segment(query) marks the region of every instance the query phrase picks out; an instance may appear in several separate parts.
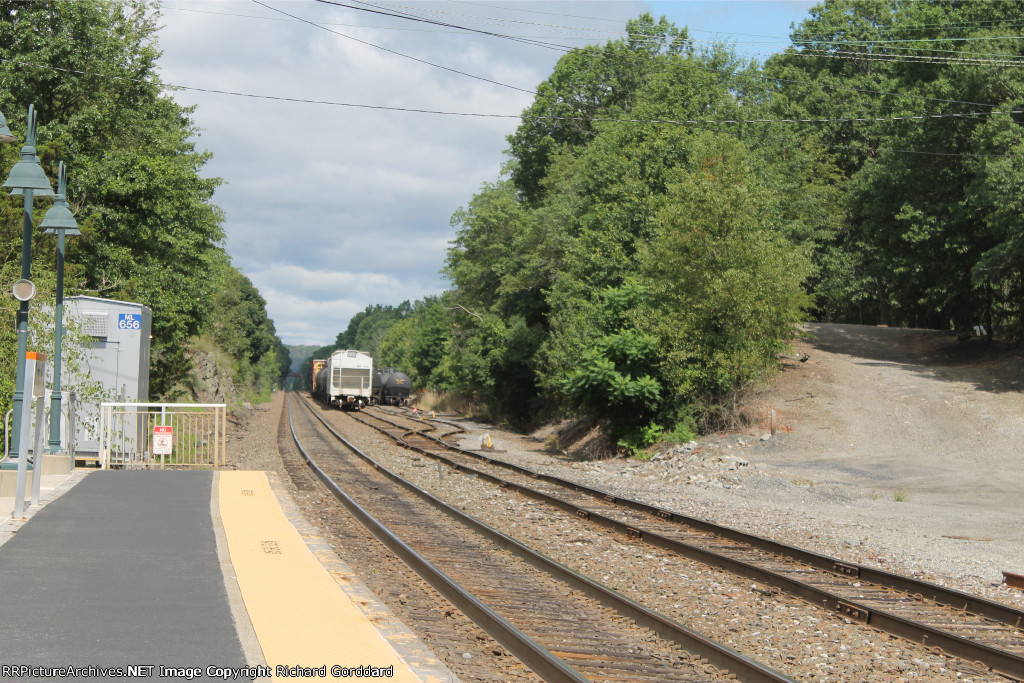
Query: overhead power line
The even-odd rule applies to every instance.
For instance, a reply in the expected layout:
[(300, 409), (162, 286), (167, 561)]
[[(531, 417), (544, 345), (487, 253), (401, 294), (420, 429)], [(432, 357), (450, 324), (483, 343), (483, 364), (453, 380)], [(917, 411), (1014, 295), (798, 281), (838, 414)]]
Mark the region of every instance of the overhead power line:
[[(981, 111), (954, 113), (928, 113), (886, 117), (783, 118), (779, 119), (658, 119), (558, 116), (465, 112), (367, 104), (261, 94), (184, 85), (86, 71), (0, 58), (1, 62), (27, 67), (108, 79), (149, 84), (165, 89), (206, 93), (265, 100), (376, 110), (466, 117), (616, 123), (675, 125), (702, 125), (780, 123), (794, 124), (801, 123), (890, 122), (984, 117), (999, 113), (995, 111)], [(1024, 109), (1008, 112), (1014, 114), (1023, 114)]]
[[(888, 26), (878, 26), (872, 27), (881, 34), (883, 33), (915, 30), (932, 30), (939, 28), (945, 31), (970, 30), (975, 30), (983, 28), (992, 28), (1009, 29), (1022, 27), (1024, 24), (998, 19), (990, 20), (962, 21), (955, 24), (941, 23), (913, 24), (899, 24)], [(620, 22), (620, 20), (597, 17), (586, 17), (526, 9), (518, 7), (506, 7), (465, 0), (449, 0), (457, 4), (480, 6), (495, 10), (510, 11), (541, 15), (560, 16), (577, 19), (583, 19), (591, 21)], [(733, 35), (740, 35), (751, 37), (769, 38), (786, 44), (790, 42), (789, 37), (769, 36), (729, 32)], [(722, 33), (722, 30), (715, 30), (687, 27), (688, 31), (712, 33)], [(863, 27), (855, 30), (846, 31), (840, 29), (833, 32), (841, 34), (855, 32), (859, 34), (864, 32)], [(1001, 0), (1008, 3), (1013, 0)], [(1015, 39), (1022, 36), (1010, 36)]]
[(574, 19), (583, 19), (593, 21), (601, 21), (615, 23), (622, 23), (617, 19), (573, 15), (536, 10), (532, 10), (515, 7), (504, 7), (465, 0), (450, 0), (456, 4), (460, 4), (484, 7), (496, 10), (511, 11), (543, 15), (563, 17)]
[[(510, 38), (539, 41), (557, 38), (568, 40), (610, 40), (626, 37), (622, 29), (606, 29), (538, 24), (551, 29), (548, 35), (509, 35)], [(771, 40), (759, 41), (732, 40), (732, 35), (746, 35), (729, 32), (730, 37), (719, 40), (688, 38), (689, 42), (698, 45), (719, 45), (724, 43), (731, 46), (753, 46), (763, 52), (779, 53), (780, 49), (793, 46), (789, 38), (765, 36)], [(895, 45), (889, 44), (885, 49), (934, 53), (938, 55), (956, 55), (960, 58), (977, 58), (982, 61), (1004, 59), (1011, 61), (1021, 55), (999, 52), (981, 52)], [(171, 6), (164, 3), (160, 11), (188, 12), (208, 15), (282, 22), (306, 22), (304, 18), (287, 15), (277, 17)], [(457, 35), (465, 31), (457, 28), (417, 28), (337, 22), (315, 22), (318, 26), (359, 28), (388, 31), (452, 34)], [(505, 6), (504, 10), (545, 14), (549, 13)], [(721, 32), (687, 26), (687, 32), (717, 33)], [(577, 17), (591, 20), (621, 23), (620, 19)], [(909, 59), (924, 59), (933, 55), (907, 54)], [(628, 36), (632, 41), (642, 44), (653, 40), (643, 40), (636, 36)], [(843, 46), (844, 41), (828, 41), (829, 46)], [(482, 3), (462, 2), (464, 4), (493, 7)], [(851, 55), (865, 54), (860, 52), (847, 52)], [(956, 25), (947, 28), (961, 28)]]
[(1009, 60), (984, 59), (965, 57), (961, 58), (924, 55), (912, 55), (858, 52), (812, 49), (801, 52), (790, 52), (785, 54), (795, 56), (847, 59), (854, 61), (868, 61), (906, 63), (922, 63), (939, 65), (960, 64), (983, 66), (1013, 66), (1020, 67), (1024, 66), (1024, 59)]
[(372, 6), (362, 7), (332, 0), (315, 0), (315, 2), (386, 16), (462, 30), (469, 32), (510, 40), (539, 47), (560, 49), (564, 46), (556, 46), (531, 39), (519, 38), (512, 36), (458, 25), (424, 18), (404, 13), (395, 13), (373, 8)]
[[(160, 88), (263, 100), (342, 107), (348, 108), (478, 118), (518, 119), (564, 121), (586, 121), (598, 123), (677, 125), (685, 126), (772, 123), (796, 124), (840, 122), (879, 122), (982, 117), (1000, 113), (992, 111), (983, 111), (953, 114), (931, 114), (911, 115), (888, 118), (862, 118), (852, 117), (840, 118), (744, 119), (700, 120), (591, 118), (550, 116), (530, 116), (507, 114), (460, 112), (404, 107), (385, 106), (258, 94), (182, 85), (30, 63), (0, 58), (0, 63), (8, 63), (20, 66), (115, 80), (149, 84)], [(878, 148), (874, 151), (941, 157), (986, 158), (1001, 158), (1018, 156), (1014, 154), (983, 154)], [(853, 145), (827, 144), (829, 149), (856, 149)], [(756, 138), (781, 140), (785, 139), (754, 134)], [(1007, 112), (1013, 114), (1024, 114), (1024, 108)]]
[[(962, 21), (955, 24), (941, 23), (911, 24), (894, 24), (887, 26), (874, 26), (873, 29), (881, 33), (910, 30), (931, 30), (938, 28), (945, 30), (991, 28), (1005, 28), (1016, 27), (1022, 25), (1013, 21), (1006, 21), (999, 19), (971, 21)], [(839, 34), (852, 33), (850, 32), (862, 33), (866, 28), (860, 28), (847, 30), (837, 29), (831, 32)], [(1003, 0), (1008, 2), (1011, 0)]]
[[(356, 0), (351, 0), (367, 7), (362, 7), (333, 0), (315, 0), (315, 2), (401, 19), (485, 35), (565, 52), (569, 52), (577, 48), (452, 24), (428, 19), (404, 12), (398, 13), (375, 8), (382, 6)], [(833, 84), (822, 84), (811, 81), (768, 76), (761, 74), (750, 74), (753, 78), (785, 84), (806, 85), (815, 85), (839, 92), (855, 92), (864, 94), (907, 97), (929, 101), (976, 106), (996, 107), (996, 104), (914, 95), (902, 94), (879, 90), (841, 86)], [(405, 55), (334, 31), (321, 24), (282, 11), (254, 0), (254, 2), (293, 19), (316, 26), (350, 39), (442, 69), (535, 95), (535, 91), (494, 81)], [(690, 63), (678, 63), (672, 66), (695, 69), (735, 77), (736, 73), (730, 70), (713, 68)], [(850, 59), (870, 59), (851, 52), (843, 57)], [(807, 56), (800, 53), (794, 52), (790, 55)], [(638, 55), (637, 59), (653, 60)], [(636, 36), (627, 36), (632, 40), (636, 40)], [(996, 67), (1003, 64), (991, 64)]]
[[(532, 40), (560, 38), (570, 40), (610, 40), (626, 37), (622, 29), (594, 29), (583, 27), (548, 25), (551, 29), (564, 29), (559, 33), (551, 30), (552, 35), (515, 35), (510, 37)], [(1000, 57), (1012, 63), (1021, 55), (998, 52), (980, 52), (926, 48), (918, 46), (887, 45), (887, 50), (911, 50), (939, 55), (957, 55), (956, 60), (976, 58), (979, 62), (999, 65)], [(779, 50), (793, 45), (789, 39), (780, 37), (765, 41), (740, 41), (731, 39), (711, 40), (689, 37), (688, 41), (696, 45), (709, 45), (750, 46), (758, 48), (763, 52), (779, 54)], [(305, 18), (288, 15), (273, 17), (262, 14), (247, 14), (180, 7), (163, 4), (160, 11), (188, 12), (208, 15), (280, 22), (306, 22)], [(429, 28), (418, 28), (338, 22), (327, 22), (317, 21), (318, 26), (358, 28), (388, 31), (431, 33), (455, 35), (464, 33), (461, 29)], [(917, 61), (932, 58), (933, 54), (906, 54), (907, 59)], [(866, 53), (836, 51), (836, 58), (848, 54), (852, 60)], [(505, 6), (504, 10), (545, 14), (549, 13)], [(644, 40), (634, 36), (628, 37), (637, 44), (653, 43), (654, 39)], [(622, 23), (617, 19), (579, 17), (590, 20)], [(721, 33), (687, 26), (687, 32)], [(493, 7), (482, 3), (462, 2), (464, 4)], [(830, 46), (842, 46), (842, 41), (831, 41)], [(938, 60), (951, 58), (933, 56)]]
[[(956, 42), (969, 41), (1012, 40), (1018, 40), (1022, 38), (1019, 34), (1009, 36), (974, 36), (930, 38), (886, 39), (845, 40), (840, 42), (846, 45), (868, 45), (898, 43)], [(794, 39), (793, 42), (799, 44), (831, 44), (836, 41), (821, 39)]]
[[(457, 28), (498, 38), (523, 41), (507, 35), (432, 20), (405, 13), (394, 13), (376, 9), (369, 3), (353, 0), (368, 7), (361, 7), (333, 0), (314, 0), (320, 3), (338, 6), (414, 21)], [(801, 85), (815, 85), (839, 92), (856, 92), (866, 94), (906, 97), (908, 95), (886, 91), (818, 83), (812, 81), (788, 79), (751, 73), (751, 77), (762, 80), (780, 83), (789, 83)], [(913, 99), (974, 106), (996, 107), (998, 104), (966, 101), (917, 95), (910, 95)], [(682, 62), (677, 62), (672, 65), (726, 75), (732, 79), (737, 75), (731, 70), (721, 69)], [(529, 40), (529, 43), (567, 52), (576, 49), (568, 46)], [(637, 56), (636, 59), (654, 61), (650, 57)]]
[[(423, 14), (443, 16), (452, 16), (463, 19), (471, 19), (484, 24), (495, 25), (511, 25), (541, 28), (552, 28), (570, 31), (588, 31), (586, 32), (609, 34), (609, 29), (590, 28), (577, 26), (569, 26), (546, 23), (523, 21), (512, 19), (503, 19), (496, 17), (457, 13), (423, 7), (416, 7), (394, 4), (383, 5), (362, 0), (350, 0), (357, 4), (375, 8), (385, 11), (400, 12), (409, 16), (419, 16), (413, 11)], [(617, 32), (621, 33), (621, 29)]]
[(464, 76), (530, 94), (536, 94), (534, 90), (522, 88), (458, 70), (421, 59), (344, 34), (306, 19), (302, 18), (266, 4), (258, 0), (251, 0), (256, 4), (265, 8), (271, 10), (339, 36), (401, 57)]

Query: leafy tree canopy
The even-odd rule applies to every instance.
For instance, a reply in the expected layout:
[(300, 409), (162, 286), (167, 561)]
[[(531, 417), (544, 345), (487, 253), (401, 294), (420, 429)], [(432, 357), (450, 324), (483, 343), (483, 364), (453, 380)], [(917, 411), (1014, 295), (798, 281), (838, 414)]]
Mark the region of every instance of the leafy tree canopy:
[[(27, 105), (34, 103), (39, 114), (39, 156), (49, 176), (54, 178), (60, 159), (68, 166), (68, 201), (84, 234), (68, 240), (68, 294), (83, 293), (143, 303), (153, 310), (151, 392), (161, 396), (186, 379), (190, 366), (186, 353), (190, 339), (207, 330), (211, 310), (232, 318), (230, 334), (223, 326), (218, 330), (239, 361), (254, 363), (268, 353), (277, 358), (280, 345), (266, 316), (265, 305), (248, 281), (230, 266), (223, 251), (223, 214), (211, 199), (221, 179), (204, 177), (201, 172), (210, 155), (195, 148), (192, 109), (178, 105), (162, 90), (156, 71), (159, 50), (156, 43), (157, 4), (138, 0), (112, 3), (95, 0), (51, 0), (44, 2), (0, 1), (0, 106), (15, 133), (24, 136)], [(6, 264), (20, 249), (21, 208), (5, 202), (0, 211), (0, 252)], [(54, 238), (37, 234), (33, 237), (35, 256), (53, 253)], [(216, 284), (239, 287), (236, 301), (229, 301), (222, 290), (215, 304)], [(0, 152), (5, 169), (13, 165), (18, 151), (8, 144)], [(278, 373), (276, 360), (267, 366), (271, 378)], [(242, 308), (227, 315), (224, 308), (236, 304)]]

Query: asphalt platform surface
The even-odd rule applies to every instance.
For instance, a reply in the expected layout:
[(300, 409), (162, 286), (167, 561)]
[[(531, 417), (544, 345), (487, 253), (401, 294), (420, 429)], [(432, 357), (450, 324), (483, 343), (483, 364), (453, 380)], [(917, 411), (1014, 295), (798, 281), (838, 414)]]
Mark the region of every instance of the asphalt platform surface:
[[(0, 681), (68, 680), (58, 676), (20, 675), (8, 666), (88, 667), (76, 680), (115, 680), (134, 666), (153, 666), (134, 671), (154, 680), (204, 680), (207, 666), (242, 667), (246, 662), (232, 617), (219, 560), (210, 507), (213, 472), (153, 471), (103, 471), (92, 473), (59, 498), (46, 505), (0, 549), (0, 623), (5, 631), (0, 638)], [(199, 676), (160, 676), (161, 667), (200, 668)]]

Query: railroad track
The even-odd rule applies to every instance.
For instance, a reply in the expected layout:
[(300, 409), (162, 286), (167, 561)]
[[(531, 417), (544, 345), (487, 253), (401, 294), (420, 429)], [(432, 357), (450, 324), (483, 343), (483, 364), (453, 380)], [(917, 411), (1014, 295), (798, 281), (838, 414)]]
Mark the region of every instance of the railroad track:
[(526, 548), (518, 542), (475, 521), (384, 469), (349, 444), (312, 410), (301, 411), (296, 429), (289, 399), (289, 420), (294, 441), (321, 482), (377, 537), (443, 595), (539, 675), (549, 681), (706, 681), (793, 682), (789, 678), (698, 634)]
[(384, 601), (395, 616), (411, 628), (431, 650), (432, 654), (442, 660), (461, 681), (501, 681), (509, 683), (541, 683), (541, 679), (455, 607), (374, 537), (361, 522), (352, 516), (322, 483), (296, 446), (286, 410), (281, 412), (277, 436), (278, 448), (288, 478), (294, 487), (308, 518), (321, 529), (321, 533), (377, 597)]
[(427, 421), (375, 410), (355, 417), (406, 446), (458, 469), (545, 502), (578, 517), (615, 530), (631, 538), (760, 582), (774, 590), (796, 596), (852, 621), (871, 626), (930, 648), (935, 653), (952, 655), (1016, 680), (1024, 680), (1024, 612), (970, 595), (892, 573), (853, 564), (691, 518), (532, 471), (493, 458), (484, 453), (459, 449), (452, 437), (462, 432), (460, 427), (441, 421)]

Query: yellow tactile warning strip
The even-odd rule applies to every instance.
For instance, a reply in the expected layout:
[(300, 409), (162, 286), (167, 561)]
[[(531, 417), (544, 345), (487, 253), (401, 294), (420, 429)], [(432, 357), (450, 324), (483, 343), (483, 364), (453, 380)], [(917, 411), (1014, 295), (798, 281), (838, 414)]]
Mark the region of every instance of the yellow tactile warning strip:
[(309, 523), (301, 511), (288, 494), (276, 473), (266, 472), (267, 477), (285, 516), (300, 535), (312, 553), (331, 575), (349, 598), (358, 606), (370, 621), (420, 678), (426, 683), (459, 683), (459, 679), (430, 650), (361, 580), (354, 570), (343, 561)]
[(219, 475), (220, 512), (231, 560), (246, 609), (268, 666), (276, 678), (375, 678), (398, 681), (422, 681), (361, 611), (351, 600), (312, 553), (283, 513), (264, 473), (257, 471), (221, 471)]

